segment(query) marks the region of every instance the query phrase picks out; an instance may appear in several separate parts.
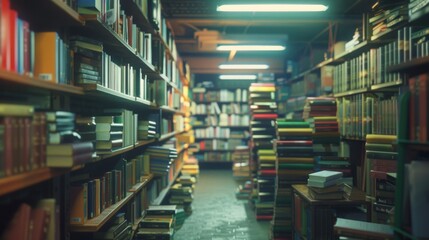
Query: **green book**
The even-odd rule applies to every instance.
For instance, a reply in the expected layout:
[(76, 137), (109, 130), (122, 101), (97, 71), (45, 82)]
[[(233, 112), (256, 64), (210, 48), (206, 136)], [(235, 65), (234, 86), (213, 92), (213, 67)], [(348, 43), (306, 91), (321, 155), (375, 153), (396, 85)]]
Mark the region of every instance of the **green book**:
[(310, 164), (300, 163), (301, 164), (295, 163), (280, 163), (279, 162), (278, 167), (282, 169), (284, 168), (289, 169), (312, 169), (314, 168), (314, 164)]

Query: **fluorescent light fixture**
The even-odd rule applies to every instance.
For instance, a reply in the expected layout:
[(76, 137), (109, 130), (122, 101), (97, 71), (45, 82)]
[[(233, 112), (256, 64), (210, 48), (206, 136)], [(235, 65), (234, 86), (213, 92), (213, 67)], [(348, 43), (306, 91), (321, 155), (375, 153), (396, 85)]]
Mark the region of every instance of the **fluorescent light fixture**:
[(219, 79), (224, 80), (256, 80), (257, 78), (257, 76), (255, 75), (221, 75), (220, 74)]
[(281, 51), (285, 50), (285, 46), (279, 45), (220, 45), (215, 48), (219, 51), (265, 51)]
[(220, 66), (219, 64), (219, 69), (268, 69), (269, 67), (269, 65), (265, 64), (221, 64)]
[(328, 8), (328, 6), (320, 4), (225, 4), (217, 7), (217, 11), (232, 12), (317, 12), (326, 11)]

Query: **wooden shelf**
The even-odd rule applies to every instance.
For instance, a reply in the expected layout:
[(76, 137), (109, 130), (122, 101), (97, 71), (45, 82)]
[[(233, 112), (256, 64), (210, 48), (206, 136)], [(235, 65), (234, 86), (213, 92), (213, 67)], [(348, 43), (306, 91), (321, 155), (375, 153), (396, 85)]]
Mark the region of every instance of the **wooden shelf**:
[(184, 164), (182, 162), (178, 169), (177, 168), (173, 178), (169, 183), (159, 194), (157, 198), (150, 203), (152, 205), (158, 205), (162, 204), (162, 202), (170, 190), (171, 186), (172, 186), (179, 175)]
[(65, 1), (57, 0), (50, 0), (50, 2), (54, 5), (67, 16), (78, 25), (84, 25), (85, 21), (84, 20), (79, 13), (78, 13), (73, 9), (69, 6), (67, 5)]
[(136, 97), (135, 101), (142, 104), (147, 106), (151, 106), (152, 103), (148, 100), (137, 97)]
[(189, 148), (189, 144), (184, 144), (184, 145), (180, 147), (177, 151), (179, 153), (180, 153), (185, 150)]
[(82, 168), (82, 165), (71, 168), (50, 168), (46, 167), (29, 171), (22, 173), (6, 177), (0, 179), (0, 196), (34, 185), (53, 178), (64, 174), (71, 171), (77, 170)]
[(411, 60), (397, 65), (391, 66), (387, 69), (389, 73), (390, 72), (409, 73), (417, 72), (426, 71), (429, 65), (429, 56), (425, 56), (427, 57), (423, 57)]
[(390, 88), (396, 88), (402, 85), (403, 82), (399, 80), (400, 81), (396, 81), (390, 82), (374, 85), (371, 86), (371, 90), (373, 91), (380, 90), (388, 90)]
[(371, 36), (371, 41), (374, 41), (380, 39), (392, 39), (392, 40), (397, 38), (397, 30), (407, 25), (408, 23), (408, 21), (403, 21), (405, 22), (399, 23), (395, 26), (390, 29), (383, 32), (378, 35), (375, 36)]
[(158, 141), (163, 141), (168, 139), (176, 135), (178, 133), (176, 132), (172, 132), (165, 134), (161, 135)]
[(386, 43), (386, 41), (377, 40), (373, 41), (370, 41), (366, 40), (362, 42), (353, 47), (351, 50), (343, 52), (334, 58), (336, 59), (332, 62), (335, 63), (342, 63), (348, 60), (358, 56), (363, 52), (367, 51), (372, 48), (380, 46)]
[(2, 70), (0, 70), (0, 82), (2, 83), (13, 84), (19, 86), (35, 87), (35, 88), (47, 90), (64, 93), (68, 93), (80, 95), (84, 94), (83, 88), (71, 85), (62, 84), (58, 84), (26, 76), (13, 72)]
[(99, 155), (101, 160), (109, 158), (120, 155), (134, 148), (134, 146), (132, 145), (130, 146), (124, 147), (117, 150), (115, 150), (111, 152), (97, 152), (97, 155)]
[(148, 145), (155, 142), (155, 139), (150, 139), (152, 140), (139, 140), (134, 146), (134, 148), (136, 148)]
[(186, 114), (180, 111), (164, 105), (165, 106), (160, 106), (159, 108), (165, 112), (167, 112), (177, 114), (183, 115)]
[(113, 217), (114, 217), (117, 212), (134, 197), (136, 193), (146, 185), (152, 178), (151, 176), (144, 181), (133, 186), (127, 194), (125, 198), (107, 208), (98, 216), (94, 218), (88, 220), (85, 224), (81, 225), (71, 225), (69, 229), (73, 232), (94, 232), (99, 231), (101, 227)]
[(349, 96), (358, 94), (363, 93), (365, 93), (369, 91), (369, 88), (361, 88), (363, 89), (358, 89), (345, 92), (339, 93), (334, 94), (334, 97), (338, 98), (339, 97)]

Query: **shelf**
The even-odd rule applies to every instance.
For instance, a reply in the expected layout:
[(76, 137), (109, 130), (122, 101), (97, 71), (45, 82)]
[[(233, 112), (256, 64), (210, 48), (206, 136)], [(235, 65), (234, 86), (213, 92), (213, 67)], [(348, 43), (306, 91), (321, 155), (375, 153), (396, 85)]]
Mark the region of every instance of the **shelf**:
[(358, 56), (363, 52), (367, 51), (372, 48), (380, 46), (386, 43), (385, 41), (378, 40), (374, 41), (370, 41), (366, 40), (362, 42), (353, 47), (351, 50), (343, 52), (334, 58), (336, 59), (332, 62), (335, 63), (342, 63), (348, 60)]
[(160, 106), (159, 108), (164, 111), (167, 112), (168, 112), (172, 113), (177, 114), (183, 115), (186, 114), (180, 111), (164, 105), (165, 106)]
[(158, 141), (163, 141), (168, 139), (176, 135), (178, 133), (176, 132), (172, 132), (165, 134), (161, 135)]
[(132, 105), (137, 108), (142, 108), (140, 107), (149, 108), (150, 106), (150, 102), (146, 100), (134, 97), (111, 89), (97, 84), (83, 84), (85, 85), (80, 85), (82, 86), (84, 90), (86, 95), (90, 96), (95, 97), (98, 99), (104, 99), (110, 101), (114, 101), (117, 103), (122, 103), (128, 105)]
[(103, 42), (103, 47), (109, 51), (106, 52), (112, 53), (123, 58), (127, 62), (132, 63), (133, 65), (141, 67), (143, 71), (149, 76), (154, 74), (160, 76), (156, 72), (154, 66), (144, 59), (138, 55), (136, 50), (131, 47), (128, 43), (109, 27), (102, 23), (100, 19), (96, 16), (85, 15), (86, 26), (87, 34), (91, 35), (94, 38), (99, 40)]
[(34, 87), (40, 89), (48, 90), (58, 92), (75, 94), (79, 95), (83, 95), (85, 93), (81, 87), (73, 86), (74, 85), (58, 84), (26, 76), (13, 72), (2, 70), (0, 70), (0, 83), (14, 84), (18, 86)]
[(427, 71), (429, 64), (429, 56), (425, 56), (427, 57), (423, 57), (415, 59), (396, 65), (388, 67), (388, 72), (410, 73), (416, 72)]
[(71, 168), (50, 168), (46, 167), (33, 170), (19, 174), (14, 175), (6, 177), (0, 179), (0, 196), (34, 185), (53, 178), (64, 174), (71, 171), (77, 170), (82, 168), (82, 165)]
[(175, 173), (173, 178), (168, 184), (159, 194), (157, 198), (150, 203), (152, 205), (161, 205), (162, 202), (170, 190), (171, 186), (175, 183), (175, 181), (179, 175), (184, 164), (182, 162), (178, 169), (176, 169), (176, 173)]
[(142, 182), (135, 185), (130, 189), (125, 198), (107, 208), (98, 216), (94, 218), (88, 220), (85, 224), (81, 225), (70, 225), (70, 230), (73, 232), (94, 232), (99, 231), (101, 227), (113, 217), (114, 217), (117, 212), (134, 197), (136, 192), (137, 192), (141, 189), (150, 181), (152, 177), (150, 176)]
[(189, 144), (184, 144), (184, 145), (180, 147), (177, 151), (178, 155), (179, 154), (183, 151), (189, 148)]
[(397, 87), (401, 86), (403, 82), (401, 81), (392, 81), (394, 82), (390, 82), (374, 85), (371, 86), (371, 90), (375, 91), (376, 90), (387, 90), (388, 88)]
[(155, 139), (152, 139), (148, 140), (139, 140), (134, 146), (134, 148), (136, 148), (148, 145), (155, 142)]
[(361, 88), (363, 89), (358, 89), (345, 92), (339, 93), (334, 94), (334, 97), (338, 98), (339, 97), (349, 96), (358, 94), (363, 93), (365, 93), (369, 91), (369, 88)]
[(109, 152), (105, 152), (101, 151), (101, 152), (96, 151), (97, 155), (101, 157), (100, 158), (99, 160), (101, 160), (113, 157), (119, 155), (120, 155), (134, 148), (134, 146), (133, 145), (129, 145), (131, 146), (124, 147), (117, 150), (116, 150)]
[(393, 228), (395, 229), (393, 229), (395, 233), (400, 234), (402, 236), (406, 237), (406, 239), (417, 240), (418, 240), (420, 239), (414, 236), (410, 233), (405, 230), (395, 227)]

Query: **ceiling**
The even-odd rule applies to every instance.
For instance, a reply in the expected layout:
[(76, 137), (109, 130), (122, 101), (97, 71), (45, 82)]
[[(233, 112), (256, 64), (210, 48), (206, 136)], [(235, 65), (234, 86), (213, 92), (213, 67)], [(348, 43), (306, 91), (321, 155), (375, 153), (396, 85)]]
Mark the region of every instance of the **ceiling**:
[[(218, 70), (218, 64), (227, 62), (246, 63), (268, 63), (271, 68), (265, 71), (277, 73), (283, 72), (286, 60), (298, 60), (303, 55), (314, 55), (317, 51), (326, 52), (329, 47), (329, 39), (336, 41), (342, 40), (346, 41), (350, 40), (355, 29), (361, 27), (362, 11), (370, 5), (371, 0), (336, 0), (324, 1), (330, 6), (326, 12), (318, 13), (224, 13), (216, 11), (218, 0), (162, 0), (165, 15), (173, 32), (180, 56), (190, 64), (191, 72), (195, 73), (214, 74), (225, 73), (227, 70)], [(260, 41), (279, 41), (286, 44), (287, 50), (280, 52), (273, 53), (227, 52), (215, 51), (216, 44), (255, 40)], [(244, 72), (242, 71), (228, 70), (232, 72)]]

